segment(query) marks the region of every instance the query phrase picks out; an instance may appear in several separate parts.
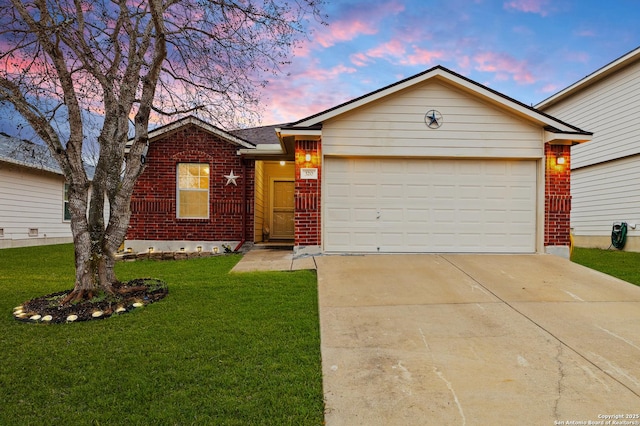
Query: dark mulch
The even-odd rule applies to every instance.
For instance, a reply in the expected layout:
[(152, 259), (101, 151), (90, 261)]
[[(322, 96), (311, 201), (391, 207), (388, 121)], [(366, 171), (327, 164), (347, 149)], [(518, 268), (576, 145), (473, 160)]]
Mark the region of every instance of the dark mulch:
[[(72, 290), (61, 291), (29, 300), (22, 304), (21, 309), (14, 309), (14, 318), (19, 321), (34, 323), (61, 323), (83, 321), (107, 318), (115, 314), (125, 313), (164, 298), (168, 293), (168, 286), (162, 281), (148, 277), (114, 285), (117, 291), (115, 295), (107, 295), (87, 300), (60, 305), (61, 302)], [(96, 312), (103, 312), (98, 317)], [(76, 318), (71, 317), (74, 314)]]

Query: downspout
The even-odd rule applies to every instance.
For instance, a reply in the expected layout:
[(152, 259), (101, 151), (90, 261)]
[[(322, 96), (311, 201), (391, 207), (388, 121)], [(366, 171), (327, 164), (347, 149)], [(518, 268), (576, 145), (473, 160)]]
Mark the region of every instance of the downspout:
[(246, 184), (247, 180), (245, 160), (241, 158), (243, 183), (242, 188), (242, 204), (241, 208), (242, 218), (242, 225), (241, 240), (234, 250), (236, 253), (242, 246), (246, 240), (246, 207), (247, 203), (246, 194)]

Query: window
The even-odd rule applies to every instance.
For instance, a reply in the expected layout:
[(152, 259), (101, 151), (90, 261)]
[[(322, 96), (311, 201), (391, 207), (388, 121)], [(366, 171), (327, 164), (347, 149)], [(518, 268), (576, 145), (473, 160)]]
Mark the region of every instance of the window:
[(71, 216), (69, 206), (69, 184), (65, 183), (64, 186), (63, 207), (63, 220), (65, 221), (69, 221), (71, 220)]
[(177, 173), (177, 218), (209, 218), (209, 179), (210, 169), (208, 164), (196, 163), (179, 163)]

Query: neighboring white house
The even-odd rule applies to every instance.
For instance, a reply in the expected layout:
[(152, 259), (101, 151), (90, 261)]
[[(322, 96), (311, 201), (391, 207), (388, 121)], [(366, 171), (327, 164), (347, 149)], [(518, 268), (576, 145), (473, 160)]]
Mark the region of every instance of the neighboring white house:
[(627, 222), (629, 226), (625, 250), (640, 251), (640, 48), (637, 48), (540, 103), (536, 108), (561, 119), (594, 132), (593, 140), (587, 144), (573, 146), (571, 156), (571, 189), (572, 201), (571, 222), (576, 246), (607, 248), (611, 246), (611, 231), (614, 223)]
[(65, 179), (55, 161), (50, 155), (46, 147), (6, 135), (3, 132), (0, 136), (0, 248), (18, 247), (51, 244), (67, 243), (72, 241), (68, 208), (65, 190)]

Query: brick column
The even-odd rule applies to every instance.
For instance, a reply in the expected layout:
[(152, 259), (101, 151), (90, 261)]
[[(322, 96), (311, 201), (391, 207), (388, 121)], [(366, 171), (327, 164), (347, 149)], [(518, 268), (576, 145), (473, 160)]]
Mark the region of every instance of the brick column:
[[(295, 156), (295, 245), (297, 249), (311, 246), (318, 249), (321, 244), (321, 141), (307, 140), (296, 141)], [(317, 179), (301, 179), (301, 170), (304, 168), (312, 168), (317, 169)], [(310, 158), (307, 162), (307, 154)]]
[[(544, 241), (545, 251), (553, 252), (568, 257), (568, 249), (570, 245), (570, 215), (571, 205), (570, 182), (570, 145), (551, 145), (547, 143), (545, 147), (545, 157), (546, 161), (545, 174), (545, 230)], [(564, 164), (558, 164), (557, 157), (562, 157), (566, 160)], [(548, 246), (552, 250), (547, 250)]]

